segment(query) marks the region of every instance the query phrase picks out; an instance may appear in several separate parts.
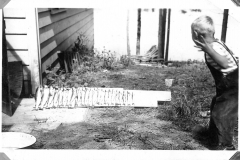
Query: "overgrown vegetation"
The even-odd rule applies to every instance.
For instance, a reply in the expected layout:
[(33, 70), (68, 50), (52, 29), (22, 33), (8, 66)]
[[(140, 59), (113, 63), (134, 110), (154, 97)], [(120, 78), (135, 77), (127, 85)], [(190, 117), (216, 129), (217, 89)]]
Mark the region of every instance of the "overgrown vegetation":
[(172, 98), (171, 103), (165, 105), (166, 107), (164, 111), (165, 113), (163, 117), (162, 115), (158, 118), (162, 118), (170, 120), (181, 127), (183, 130), (190, 131), (194, 125), (203, 123), (207, 124), (207, 121), (201, 118), (201, 112), (209, 110), (211, 100), (215, 93), (215, 88), (213, 79), (207, 67), (202, 62), (192, 61), (185, 62), (173, 62), (172, 66), (176, 66), (176, 69), (170, 70), (165, 73), (168, 75), (175, 75), (172, 77), (175, 81), (170, 89), (172, 92)]
[(110, 50), (108, 50), (104, 47), (103, 51), (101, 52), (96, 49), (89, 50), (87, 46), (88, 41), (87, 37), (83, 34), (79, 34), (79, 35), (72, 49), (72, 52), (76, 52), (80, 57), (80, 65), (77, 60), (78, 59), (73, 59), (72, 73), (65, 73), (65, 71), (62, 67), (59, 71), (59, 74), (56, 74), (58, 68), (54, 68), (48, 67), (48, 68), (45, 72), (47, 73), (46, 80), (43, 85), (50, 85), (62, 87), (73, 87), (88, 86), (92, 81), (93, 83), (94, 76), (94, 72), (104, 71), (109, 70), (117, 70), (121, 68), (125, 68), (129, 66), (134, 64), (134, 62), (128, 56), (124, 55), (122, 55), (119, 60), (116, 57), (116, 52), (114, 52)]

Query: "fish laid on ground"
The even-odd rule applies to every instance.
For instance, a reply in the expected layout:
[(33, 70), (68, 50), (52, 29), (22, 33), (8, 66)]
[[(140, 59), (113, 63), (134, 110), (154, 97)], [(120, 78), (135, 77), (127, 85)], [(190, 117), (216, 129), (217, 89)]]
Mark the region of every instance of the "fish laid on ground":
[(105, 106), (109, 106), (109, 88), (108, 88), (106, 89), (105, 90)]
[(44, 86), (44, 88), (39, 86), (36, 90), (35, 99), (35, 104), (34, 108), (37, 109), (49, 108), (58, 107), (66, 107), (73, 108), (77, 106), (79, 107), (92, 106), (134, 106), (134, 92), (132, 91), (115, 88), (92, 88), (88, 87), (68, 88), (61, 87), (63, 88), (53, 88), (52, 86), (48, 87), (49, 86)]
[(115, 105), (118, 106), (119, 104), (119, 92), (121, 91), (117, 90), (116, 89), (116, 94)]
[(97, 106), (98, 94), (98, 89), (96, 88), (94, 88), (93, 99), (93, 106)]
[(88, 88), (90, 89), (88, 99), (89, 106), (93, 107), (93, 92), (94, 92), (93, 88)]
[(88, 97), (87, 99), (89, 92), (89, 90), (86, 86), (85, 90), (84, 99), (84, 106), (88, 106)]
[(57, 108), (56, 103), (55, 105), (55, 101), (58, 95), (58, 88), (55, 88), (54, 90), (53, 103), (53, 108)]
[(82, 105), (82, 89), (83, 88), (79, 87), (77, 89), (77, 107), (81, 107)]
[(131, 92), (131, 105), (134, 106), (135, 105), (134, 100), (134, 94), (135, 93)]
[(88, 101), (90, 107), (91, 106), (92, 108), (93, 104), (93, 88), (90, 88), (89, 95), (88, 99), (89, 97)]
[(120, 91), (119, 94), (119, 105), (122, 106), (123, 104), (123, 91)]
[(99, 103), (100, 95), (100, 89), (98, 88), (96, 88), (96, 106), (99, 106), (100, 102)]
[(103, 105), (104, 97), (104, 92), (102, 88), (99, 88), (99, 97), (98, 98), (99, 106), (102, 106)]
[(69, 108), (70, 107), (71, 108), (75, 108), (77, 100), (77, 89), (75, 88), (73, 88), (72, 91), (73, 92), (72, 95), (70, 102)]
[(108, 90), (108, 106), (112, 106), (112, 89), (110, 87)]
[(133, 92), (132, 91), (128, 91), (128, 104), (129, 106), (133, 106), (134, 105), (133, 96)]
[(64, 108), (66, 107), (68, 98), (69, 88), (65, 88), (65, 90), (63, 94), (63, 97), (62, 104)]
[(122, 99), (123, 103), (123, 106), (125, 106), (127, 102), (126, 101), (126, 91), (124, 89)]
[(108, 98), (109, 94), (108, 93), (108, 89), (104, 89), (104, 106), (108, 106)]
[(46, 108), (52, 108), (53, 106), (53, 102), (54, 98), (53, 100), (55, 94), (55, 90), (51, 85), (49, 91), (49, 96), (48, 103)]
[(112, 107), (112, 88), (109, 88), (109, 103), (108, 101), (110, 107), (111, 105)]
[(60, 109), (63, 105), (63, 98), (65, 89), (63, 88), (61, 88), (60, 91), (58, 101), (58, 106)]
[(115, 106), (116, 100), (116, 89), (112, 89), (112, 95), (111, 102), (112, 106)]
[(85, 107), (85, 100), (86, 92), (86, 88), (84, 88), (86, 87), (82, 88), (82, 93), (81, 91), (82, 95), (82, 101), (81, 104), (82, 102), (82, 107)]
[(42, 110), (42, 109), (47, 107), (47, 103), (49, 98), (49, 89), (46, 85), (43, 89), (43, 95), (41, 103), (39, 109)]
[(69, 88), (68, 92), (67, 93), (67, 98), (66, 107), (70, 107), (71, 103), (71, 100), (73, 92), (73, 88)]
[(37, 110), (41, 102), (42, 98), (42, 93), (43, 89), (40, 85), (36, 90), (35, 97), (35, 105), (34, 109), (36, 109)]
[(105, 104), (105, 97), (106, 91), (105, 93), (105, 88), (100, 89), (102, 90), (102, 94), (101, 105), (104, 106)]
[(54, 107), (57, 108), (58, 108), (59, 98), (60, 93), (61, 89), (62, 88), (56, 88), (55, 92), (54, 101)]

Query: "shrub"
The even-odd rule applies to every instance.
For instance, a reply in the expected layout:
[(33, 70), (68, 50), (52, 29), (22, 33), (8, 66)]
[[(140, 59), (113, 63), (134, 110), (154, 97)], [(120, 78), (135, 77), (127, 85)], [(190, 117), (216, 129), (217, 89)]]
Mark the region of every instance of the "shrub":
[(201, 111), (209, 110), (209, 106), (211, 102), (211, 100), (215, 93), (214, 81), (206, 65), (201, 65), (200, 61), (198, 66), (193, 64), (185, 68), (187, 62), (180, 67), (176, 68), (176, 70), (169, 70), (165, 75), (175, 75), (174, 80), (175, 81), (173, 85), (170, 89), (172, 93), (172, 98), (171, 102), (167, 105), (167, 109), (164, 110), (165, 117), (159, 117), (164, 118), (169, 120), (173, 120), (174, 123), (180, 124), (184, 121), (185, 125), (183, 128), (187, 129), (185, 127), (190, 125), (191, 126), (197, 123), (199, 118), (201, 117), (200, 114)]
[(131, 58), (125, 55), (122, 55), (120, 58), (120, 63), (125, 67), (127, 67), (134, 64), (134, 63)]

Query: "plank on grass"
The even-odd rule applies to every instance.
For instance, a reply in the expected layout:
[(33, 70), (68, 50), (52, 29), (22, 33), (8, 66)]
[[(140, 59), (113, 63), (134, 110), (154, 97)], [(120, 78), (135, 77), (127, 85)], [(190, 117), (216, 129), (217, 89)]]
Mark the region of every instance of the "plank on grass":
[(171, 92), (169, 91), (152, 91), (136, 90), (130, 90), (133, 92), (134, 98), (133, 96), (134, 107), (158, 107), (158, 101), (171, 101)]

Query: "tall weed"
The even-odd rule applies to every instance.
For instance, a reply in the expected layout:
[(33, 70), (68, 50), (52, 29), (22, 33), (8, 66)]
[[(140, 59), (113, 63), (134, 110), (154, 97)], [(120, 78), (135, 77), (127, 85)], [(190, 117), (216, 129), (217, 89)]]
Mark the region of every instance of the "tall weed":
[[(187, 126), (196, 124), (201, 116), (199, 112), (209, 110), (210, 105), (212, 97), (215, 95), (215, 87), (213, 79), (208, 69), (205, 64), (199, 63), (195, 63), (189, 64), (187, 63), (183, 64), (175, 69), (169, 70), (165, 75), (171, 76), (175, 81), (170, 89), (172, 94), (172, 99), (169, 105), (166, 105), (165, 116), (160, 118), (166, 118), (175, 121), (173, 122), (184, 126), (183, 128)], [(184, 121), (184, 123), (180, 122)], [(186, 129), (187, 130), (190, 128)]]

